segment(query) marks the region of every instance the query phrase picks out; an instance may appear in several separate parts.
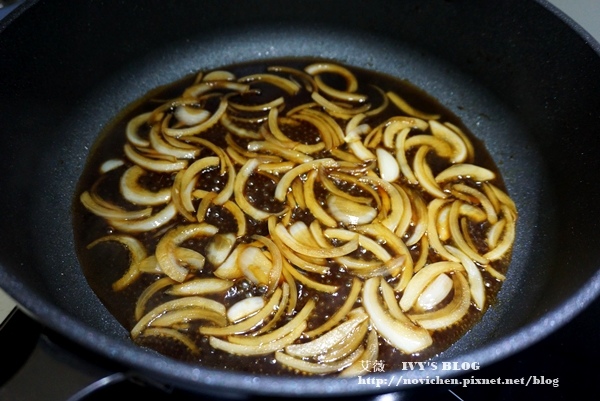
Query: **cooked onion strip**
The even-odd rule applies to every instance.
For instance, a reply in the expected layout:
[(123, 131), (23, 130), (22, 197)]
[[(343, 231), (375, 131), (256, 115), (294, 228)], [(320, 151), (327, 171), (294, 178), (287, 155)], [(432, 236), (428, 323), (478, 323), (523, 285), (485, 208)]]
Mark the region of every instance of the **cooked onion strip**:
[[(249, 159), (242, 167), (236, 176), (234, 184), (234, 194), (237, 205), (248, 215), (257, 220), (267, 220), (273, 213), (263, 211), (257, 208), (250, 203), (246, 197), (245, 192), (246, 184), (249, 178), (261, 162), (259, 159)], [(283, 214), (283, 210), (282, 212), (278, 214)]]
[(268, 334), (264, 334), (255, 336), (229, 336), (228, 341), (232, 343), (250, 346), (258, 346), (262, 344), (273, 342), (286, 336), (298, 329), (299, 326), (305, 325), (308, 318), (313, 311), (316, 305), (314, 300), (310, 299), (298, 313), (287, 323), (276, 329), (269, 331)]
[(131, 336), (134, 338), (141, 334), (145, 327), (151, 325), (154, 320), (169, 311), (187, 308), (203, 308), (225, 316), (225, 306), (217, 301), (208, 298), (195, 296), (191, 296), (189, 297), (179, 298), (174, 300), (165, 302), (159, 305), (141, 317), (131, 331)]
[(516, 234), (515, 217), (514, 219), (513, 213), (509, 206), (502, 205), (502, 212), (506, 220), (506, 224), (503, 232), (502, 239), (497, 243), (496, 247), (491, 250), (483, 255), (486, 259), (491, 261), (498, 260), (505, 256), (511, 247), (515, 240)]
[(453, 281), (454, 297), (447, 305), (440, 309), (430, 312), (420, 313), (416, 314), (412, 313), (408, 316), (422, 327), (428, 330), (436, 330), (448, 327), (456, 323), (466, 315), (470, 307), (470, 298), (469, 285), (466, 278), (460, 273), (456, 273), (452, 275)]
[(358, 235), (355, 235), (345, 243), (339, 246), (333, 246), (326, 249), (315, 247), (310, 247), (303, 244), (296, 240), (281, 223), (275, 224), (274, 232), (270, 233), (276, 236), (286, 245), (299, 254), (311, 257), (326, 258), (333, 258), (346, 255), (357, 249), (359, 245)]
[(200, 333), (205, 335), (216, 336), (224, 336), (245, 333), (255, 328), (266, 320), (271, 315), (275, 312), (282, 296), (282, 288), (277, 288), (263, 308), (251, 316), (239, 322), (223, 327), (210, 327), (206, 326), (200, 328)]
[(215, 278), (199, 278), (190, 280), (180, 284), (173, 285), (167, 292), (169, 294), (179, 296), (200, 295), (204, 295), (223, 292), (229, 289), (234, 283), (233, 281)]
[(169, 202), (171, 198), (171, 188), (164, 188), (157, 191), (152, 191), (139, 184), (139, 181), (146, 172), (143, 168), (137, 165), (133, 165), (124, 172), (120, 180), (120, 189), (121, 193), (126, 200), (134, 204), (151, 206), (163, 204)]
[(459, 259), (462, 265), (467, 273), (469, 282), (470, 292), (476, 306), (481, 310), (483, 310), (485, 306), (485, 286), (481, 272), (473, 261), (469, 257), (469, 256), (453, 246), (446, 245), (446, 248)]
[(296, 270), (291, 264), (284, 260), (283, 267), (284, 265), (284, 271), (287, 271), (293, 278), (309, 288), (312, 288), (318, 291), (331, 294), (338, 291), (338, 287), (333, 285), (328, 285), (312, 279), (306, 275)]
[(270, 342), (254, 345), (238, 344), (223, 340), (213, 336), (209, 337), (209, 343), (213, 348), (222, 350), (232, 354), (249, 356), (264, 355), (273, 353), (296, 341), (301, 335), (306, 326), (306, 322), (301, 322), (299, 325), (286, 335), (276, 340)]
[(88, 249), (94, 248), (97, 244), (109, 241), (112, 241), (120, 243), (128, 249), (130, 254), (130, 265), (126, 272), (119, 280), (115, 281), (112, 285), (113, 290), (119, 291), (127, 287), (140, 276), (139, 264), (147, 257), (147, 253), (143, 244), (137, 239), (131, 236), (114, 234), (102, 237), (94, 241), (87, 246)]
[(413, 278), (408, 284), (405, 289), (399, 303), (400, 306), (403, 311), (407, 311), (411, 309), (425, 288), (440, 274), (462, 271), (465, 269), (460, 263), (447, 261), (441, 261), (433, 263), (427, 265), (414, 274)]
[(423, 112), (418, 110), (413, 107), (395, 92), (390, 91), (386, 93), (386, 94), (394, 105), (395, 105), (402, 111), (408, 114), (408, 115), (416, 117), (420, 119), (427, 120), (435, 120), (441, 117), (439, 114), (431, 114)]
[(475, 181), (480, 182), (493, 180), (496, 176), (491, 170), (472, 164), (464, 163), (462, 164), (455, 164), (449, 167), (440, 173), (435, 177), (435, 181), (439, 183), (451, 180), (463, 178), (470, 178)]
[(310, 341), (299, 344), (293, 344), (285, 347), (285, 352), (290, 355), (303, 358), (306, 357), (311, 357), (319, 359), (319, 356), (329, 352), (331, 348), (337, 347), (349, 337), (353, 335), (353, 331), (363, 322), (368, 318), (367, 314), (362, 313), (340, 324), (333, 329), (328, 331), (324, 334)]
[(380, 335), (384, 337), (391, 345), (403, 352), (409, 354), (425, 349), (432, 344), (432, 339), (429, 333), (425, 329), (410, 323), (398, 320), (390, 315), (381, 302), (379, 295), (380, 282), (380, 278), (371, 278), (365, 281), (363, 288), (363, 305), (369, 315), (372, 323)]
[(144, 138), (139, 135), (139, 131), (142, 126), (148, 123), (148, 120), (152, 112), (148, 112), (139, 115), (131, 119), (128, 123), (126, 129), (126, 136), (128, 141), (133, 145), (137, 147), (149, 147), (150, 145), (149, 140)]
[(379, 354), (379, 341), (377, 332), (371, 328), (367, 337), (367, 342), (364, 351), (357, 360), (339, 374), (339, 377), (348, 377), (361, 375), (365, 373), (365, 366), (372, 366), (377, 361)]
[(180, 264), (174, 254), (175, 249), (179, 244), (188, 239), (197, 236), (211, 236), (217, 233), (217, 228), (211, 225), (203, 223), (194, 224), (175, 227), (167, 232), (159, 241), (156, 248), (156, 256), (161, 269), (163, 272), (177, 282), (183, 282), (188, 274), (188, 270)]
[(139, 149), (135, 149), (129, 144), (124, 144), (124, 152), (128, 159), (147, 170), (158, 172), (175, 172), (187, 167), (188, 162), (185, 160), (179, 160), (173, 157), (152, 157), (150, 154), (146, 155), (140, 153)]

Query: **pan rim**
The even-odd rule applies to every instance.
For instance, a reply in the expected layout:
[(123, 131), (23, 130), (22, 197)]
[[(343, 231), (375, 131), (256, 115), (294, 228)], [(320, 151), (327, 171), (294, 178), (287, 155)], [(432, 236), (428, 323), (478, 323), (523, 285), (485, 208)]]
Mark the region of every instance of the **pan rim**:
[[(294, 395), (310, 395), (317, 396), (358, 394), (355, 386), (349, 385), (347, 380), (324, 378), (301, 378), (302, 383), (325, 383), (325, 385), (308, 387), (309, 394), (297, 385), (300, 378), (294, 377), (282, 380), (280, 377), (246, 381), (247, 374), (221, 371), (216, 372), (219, 378), (213, 382), (213, 370), (193, 367), (197, 372), (191, 371), (182, 376), (182, 364), (176, 362), (172, 364), (167, 362), (170, 379), (187, 387), (205, 384), (210, 384), (216, 391), (221, 388), (230, 390), (234, 385), (239, 384), (242, 375), (243, 387), (235, 390), (263, 395), (281, 395), (282, 391)], [(538, 320), (523, 327), (509, 336), (472, 351), (467, 355), (476, 354), (481, 356), (477, 360), (492, 363), (518, 352), (549, 335), (555, 330), (565, 325), (597, 298), (600, 291), (600, 270), (597, 270), (593, 277), (577, 292), (555, 309), (541, 316)], [(23, 299), (20, 295), (21, 285), (13, 279), (2, 277), (2, 285), (13, 298), (30, 314), (50, 328), (64, 334), (70, 339), (101, 354), (106, 354), (122, 363), (139, 368), (139, 356), (143, 354), (146, 359), (148, 354), (135, 352), (124, 346), (109, 350), (103, 348), (104, 344), (112, 345), (113, 339), (73, 318), (64, 314), (60, 308), (48, 304), (40, 297)], [(551, 11), (570, 26), (576, 32), (587, 40), (590, 46), (596, 53), (600, 54), (600, 45), (581, 27), (545, 0), (535, 0)], [(152, 359), (152, 366), (164, 365), (163, 357), (158, 356), (156, 360)], [(206, 369), (209, 374), (207, 378), (196, 379), (197, 373), (203, 373)], [(94, 338), (98, 340), (90, 343), (82, 342), (81, 338)], [(27, 5), (36, 4), (36, 0), (26, 2)], [(165, 371), (161, 369), (159, 374), (164, 377)], [(150, 369), (148, 373), (155, 374), (154, 369)], [(4, 26), (0, 25), (0, 33)], [(498, 353), (498, 349), (506, 350)]]

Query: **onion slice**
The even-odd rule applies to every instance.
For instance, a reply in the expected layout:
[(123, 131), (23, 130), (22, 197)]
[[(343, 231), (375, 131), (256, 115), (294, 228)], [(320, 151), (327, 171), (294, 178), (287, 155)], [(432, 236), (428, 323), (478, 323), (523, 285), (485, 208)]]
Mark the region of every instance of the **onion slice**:
[(178, 226), (170, 230), (161, 238), (156, 247), (156, 256), (161, 269), (169, 277), (178, 282), (183, 282), (188, 274), (188, 269), (182, 266), (179, 262), (174, 253), (175, 249), (182, 242), (190, 238), (198, 236), (211, 236), (216, 234), (218, 230), (215, 226), (204, 223)]
[(379, 294), (380, 282), (380, 278), (370, 278), (365, 283), (363, 287), (363, 305), (369, 315), (371, 321), (377, 332), (396, 348), (407, 354), (411, 354), (422, 350), (430, 346), (433, 341), (431, 336), (428, 331), (416, 325), (393, 318), (385, 308), (381, 302)]

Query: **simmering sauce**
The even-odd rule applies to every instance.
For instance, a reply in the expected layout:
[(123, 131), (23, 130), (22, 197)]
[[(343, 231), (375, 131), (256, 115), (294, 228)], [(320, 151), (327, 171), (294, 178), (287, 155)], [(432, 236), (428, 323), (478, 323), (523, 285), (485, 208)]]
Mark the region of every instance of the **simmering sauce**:
[(95, 293), (141, 347), (150, 347), (170, 357), (214, 368), (265, 374), (366, 374), (374, 363), (382, 363), (387, 371), (401, 366), (404, 361), (424, 361), (448, 348), (476, 324), (494, 300), (508, 268), (517, 212), (505, 190), (500, 172), (482, 143), (450, 111), (426, 93), (403, 80), (325, 60), (293, 59), (232, 65), (200, 73), (155, 90), (122, 112), (98, 138), (81, 177), (73, 207), (75, 240), (83, 272)]

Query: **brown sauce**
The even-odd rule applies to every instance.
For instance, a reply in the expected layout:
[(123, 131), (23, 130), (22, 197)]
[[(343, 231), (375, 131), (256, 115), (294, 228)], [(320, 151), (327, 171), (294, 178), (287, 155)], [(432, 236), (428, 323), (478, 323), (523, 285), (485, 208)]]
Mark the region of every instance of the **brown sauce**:
[[(81, 177), (73, 207), (75, 237), (82, 269), (90, 285), (103, 303), (125, 328), (131, 330), (136, 324), (134, 310), (141, 292), (165, 274), (142, 273), (139, 278), (122, 290), (114, 291), (111, 285), (123, 276), (130, 264), (130, 252), (120, 244), (108, 241), (88, 249), (89, 244), (101, 237), (120, 232), (104, 219), (86, 209), (79, 200), (80, 194), (92, 188), (103, 199), (129, 211), (141, 208), (125, 200), (119, 190), (120, 176), (133, 164), (122, 151), (127, 139), (125, 132), (127, 124), (133, 117), (152, 110), (170, 99), (177, 98), (197, 77), (191, 76), (169, 86), (157, 89), (123, 112), (99, 137)], [(192, 321), (180, 325), (179, 329), (197, 345), (199, 352), (193, 355), (181, 342), (159, 336), (136, 338), (138, 345), (152, 348), (168, 356), (209, 367), (271, 375), (294, 374), (294, 370), (277, 363), (273, 354), (257, 356), (238, 356), (211, 347), (208, 337), (199, 333), (199, 329), (206, 321)], [(374, 87), (399, 94), (415, 109), (439, 115), (439, 120), (451, 123), (467, 135), (475, 150), (471, 163), (493, 171), (496, 177), (493, 184), (504, 191), (500, 173), (483, 144), (448, 110), (427, 94), (404, 81), (361, 69), (348, 67), (359, 84), (357, 92), (367, 94), (374, 108), (383, 101), (382, 93)], [(327, 321), (345, 301), (355, 275), (335, 262), (328, 261), (329, 273), (325, 275), (306, 273), (309, 277), (324, 284), (338, 286), (338, 291), (332, 294), (321, 292), (297, 281), (297, 312), (310, 298), (317, 301), (316, 309), (308, 318), (306, 331), (315, 328)], [(457, 322), (446, 328), (430, 331), (434, 344), (412, 355), (401, 352), (380, 336), (378, 360), (385, 361), (386, 371), (400, 366), (405, 361), (422, 361), (434, 356), (448, 348), (479, 321), (483, 312), (471, 304), (469, 312)], [(275, 215), (285, 209), (285, 203), (275, 199), (274, 194), (280, 175), (265, 172), (252, 174), (245, 188), (245, 195), (252, 206)], [(233, 95), (230, 100), (248, 105), (261, 104), (282, 95), (286, 96), (286, 105), (279, 116), (299, 105), (312, 101), (308, 92), (304, 88), (298, 96), (289, 97), (278, 88), (260, 83), (255, 86), (261, 94)], [(239, 278), (227, 291), (205, 296), (225, 304), (226, 308), (249, 296), (263, 296), (266, 286), (257, 284), (246, 278)], [(238, 77), (253, 73), (265, 73), (267, 65), (283, 65), (300, 70), (317, 60), (293, 59), (228, 66), (223, 68)], [(231, 212), (221, 205), (212, 204), (207, 210), (204, 220), (224, 233), (236, 232), (238, 224)], [(153, 253), (162, 235), (176, 225), (189, 223), (179, 215), (162, 226), (147, 232), (130, 234), (143, 243), (149, 255)], [(201, 173), (194, 189), (218, 193), (227, 186), (227, 174), (221, 174), (218, 168), (210, 168)], [(295, 125), (282, 125), (290, 140), (314, 145), (322, 140), (312, 124), (300, 123)], [(139, 181), (140, 185), (153, 191), (173, 186), (177, 172), (149, 172)], [(246, 216), (247, 231), (237, 239), (237, 243), (251, 243), (254, 235), (269, 236), (268, 223)], [(486, 222), (467, 222), (469, 235), (476, 247), (483, 253), (487, 252), (485, 236), (490, 224)], [(225, 136), (229, 131), (219, 122), (199, 136), (226, 150), (228, 145)], [(486, 308), (493, 303), (502, 282), (478, 265), (486, 287)], [(179, 245), (205, 255), (212, 236), (189, 239)], [(309, 225), (316, 217), (302, 207), (287, 211), (294, 221), (302, 221)], [(365, 118), (365, 122), (374, 128), (400, 112), (390, 106), (394, 110)], [(448, 166), (448, 161), (431, 154), (426, 157), (434, 176)], [(146, 311), (174, 297), (160, 291), (147, 302)], [(506, 273), (510, 257), (510, 253), (500, 259), (490, 262), (490, 266), (501, 274)], [(367, 192), (346, 182), (338, 182), (340, 188), (355, 196), (370, 196)], [(190, 274), (196, 278), (213, 277), (214, 267), (207, 261), (203, 268)], [(110, 159), (123, 160), (122, 166), (104, 173), (99, 172), (101, 164)], [(349, 255), (368, 261), (377, 259), (375, 255), (361, 247)], [(329, 86), (343, 89), (347, 82), (331, 73)], [(418, 243), (408, 247), (412, 259), (417, 261), (423, 251)], [(265, 123), (263, 119), (256, 123), (238, 122), (239, 126), (256, 131)], [(324, 205), (329, 192), (322, 187), (317, 187), (315, 197)], [(206, 102), (204, 107), (212, 113), (220, 106), (216, 98)], [(235, 143), (242, 148), (247, 147), (250, 140), (233, 136)], [(322, 150), (312, 155), (315, 159), (331, 157), (329, 150)], [(409, 238), (416, 228), (414, 223), (407, 230), (403, 239)], [(432, 195), (417, 189), (426, 202), (431, 201)], [(401, 176), (398, 180), (399, 185), (415, 188)], [(428, 249), (431, 263), (440, 258), (435, 252)], [(255, 114), (234, 109), (240, 118)], [(149, 125), (139, 130), (141, 137), (150, 133)], [(279, 321), (280, 326), (292, 320), (292, 314)], [(203, 149), (196, 159), (212, 153)], [(415, 151), (407, 152), (408, 159), (414, 158)], [(349, 119), (337, 119), (342, 127)], [(482, 188), (478, 183), (468, 183), (477, 188)], [(300, 337), (297, 342), (308, 341)], [(346, 143), (339, 147), (346, 150)], [(452, 291), (445, 302), (452, 298)], [(197, 208), (200, 200), (194, 200)]]

